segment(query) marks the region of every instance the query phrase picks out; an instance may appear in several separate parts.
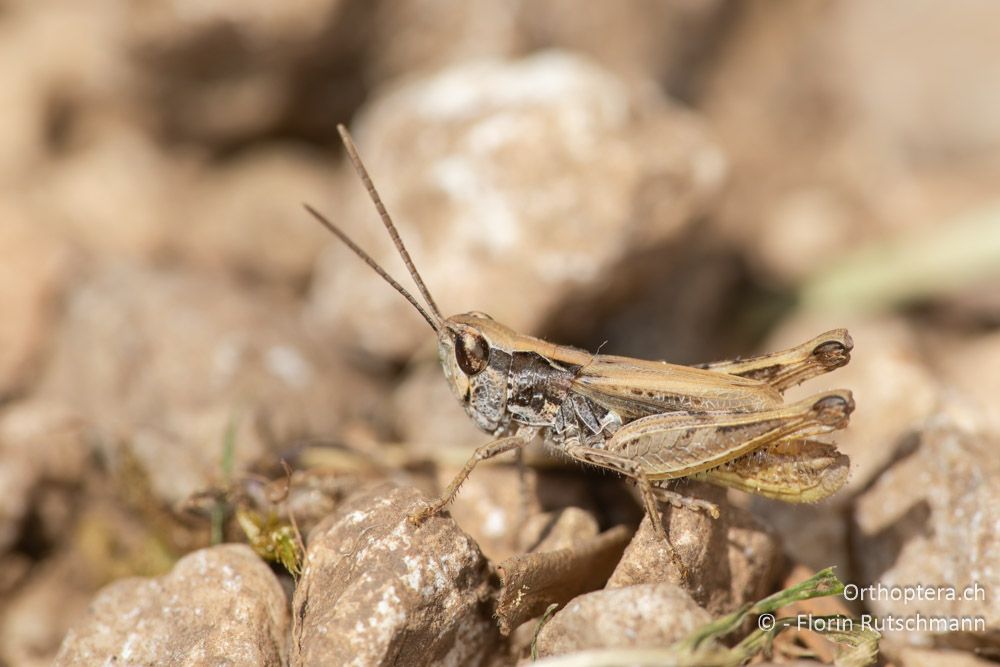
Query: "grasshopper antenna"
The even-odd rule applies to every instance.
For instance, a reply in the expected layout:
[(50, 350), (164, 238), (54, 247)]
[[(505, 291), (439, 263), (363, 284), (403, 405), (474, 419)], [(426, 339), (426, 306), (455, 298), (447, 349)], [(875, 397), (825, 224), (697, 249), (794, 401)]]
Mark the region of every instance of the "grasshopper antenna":
[(411, 259), (393, 222), (381, 200), (365, 167), (358, 153), (352, 138), (344, 125), (338, 124), (337, 129), (353, 166), (364, 185), (379, 214), (381, 219), (415, 283), (430, 309), (437, 318), (438, 322), (444, 319), (424, 282)]
[(436, 332), (440, 330), (442, 317), (435, 311), (436, 318), (431, 316), (412, 294), (403, 287), (386, 272), (373, 258), (350, 239), (346, 234), (309, 204), (303, 204), (305, 210), (339, 239), (374, 270), (387, 282), (411, 303)]

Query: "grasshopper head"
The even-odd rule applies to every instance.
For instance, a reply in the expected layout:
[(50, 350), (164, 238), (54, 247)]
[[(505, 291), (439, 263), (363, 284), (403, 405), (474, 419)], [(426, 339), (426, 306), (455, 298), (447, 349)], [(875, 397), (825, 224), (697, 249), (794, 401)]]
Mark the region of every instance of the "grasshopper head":
[(481, 429), (492, 432), (499, 426), (504, 410), (506, 399), (506, 374), (503, 364), (491, 364), (491, 361), (498, 361), (500, 356), (506, 356), (506, 351), (501, 348), (506, 328), (482, 313), (474, 312), (454, 316), (444, 321), (438, 332), (438, 352), (444, 373), (452, 392), (463, 405), (470, 416)]

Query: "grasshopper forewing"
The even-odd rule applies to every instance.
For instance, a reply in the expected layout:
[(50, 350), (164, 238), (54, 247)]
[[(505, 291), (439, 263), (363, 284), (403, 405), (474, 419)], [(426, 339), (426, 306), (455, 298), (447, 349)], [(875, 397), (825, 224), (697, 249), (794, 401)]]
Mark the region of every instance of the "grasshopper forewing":
[(718, 514), (713, 504), (683, 496), (668, 487), (671, 480), (690, 477), (792, 502), (812, 502), (838, 491), (846, 479), (846, 457), (813, 438), (845, 427), (855, 404), (847, 390), (829, 391), (789, 405), (781, 397), (788, 388), (848, 363), (852, 344), (846, 330), (833, 330), (787, 351), (693, 367), (588, 352), (522, 335), (477, 311), (444, 319), (415, 267), (345, 128), (338, 127), (347, 152), (424, 301), (424, 306), (336, 226), (308, 205), (307, 210), (408, 300), (437, 334), (439, 358), (449, 385), (473, 422), (495, 439), (478, 449), (437, 500), (410, 517), (416, 523), (446, 507), (478, 462), (523, 447), (540, 434), (546, 445), (577, 460), (621, 473), (636, 482), (654, 527), (666, 539), (657, 501)]

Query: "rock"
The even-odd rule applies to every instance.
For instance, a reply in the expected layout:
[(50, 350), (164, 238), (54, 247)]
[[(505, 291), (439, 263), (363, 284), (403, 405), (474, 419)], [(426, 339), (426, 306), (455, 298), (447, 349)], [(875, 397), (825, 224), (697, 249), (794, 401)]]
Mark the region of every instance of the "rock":
[(846, 486), (828, 501), (841, 506), (868, 483), (897, 456), (901, 441), (937, 409), (942, 397), (942, 387), (928, 366), (919, 341), (912, 326), (903, 319), (884, 316), (802, 314), (785, 322), (764, 347), (768, 350), (779, 350), (799, 344), (821, 332), (835, 328), (847, 328), (854, 343), (850, 364), (792, 389), (785, 393), (786, 401), (799, 400), (819, 391), (841, 387), (851, 389), (857, 407), (847, 428), (831, 437), (838, 449), (851, 458), (851, 473)]
[(971, 406), (985, 425), (993, 431), (1000, 431), (1000, 403), (995, 399), (1000, 393), (1000, 333), (992, 333), (977, 336), (969, 340), (940, 340), (931, 342), (936, 352), (935, 359), (947, 387), (959, 389), (965, 397), (975, 404)]
[(476, 544), (446, 516), (433, 516), (417, 528), (406, 518), (423, 500), (416, 490), (380, 484), (350, 498), (309, 534), (305, 568), (292, 602), (294, 615), (292, 664), (390, 665), (405, 659), (409, 664), (479, 665), (496, 645), (499, 633), (492, 619), (488, 600), (491, 592), (490, 571)]
[(206, 664), (229, 663), (279, 666), (285, 664), (289, 618), (284, 593), (270, 569), (246, 545), (224, 545), (194, 552), (181, 559), (169, 574), (155, 579), (124, 579), (105, 587), (92, 602), (85, 620), (67, 634), (56, 660), (56, 665), (93, 664), (118, 661), (129, 664)]
[[(747, 249), (760, 273), (787, 286), (865, 243), (913, 228), (948, 224), (945, 220), (973, 204), (995, 200), (995, 168), (985, 156), (1000, 143), (999, 102), (994, 98), (984, 99), (979, 76), (996, 76), (998, 45), (982, 27), (1000, 16), (1000, 11), (986, 0), (963, 0), (944, 7), (938, 5), (900, 13), (906, 2), (871, 3), (843, 2), (834, 7), (797, 3), (752, 5), (732, 15), (724, 44), (698, 82), (698, 106), (709, 118), (734, 162), (732, 185), (727, 192), (722, 226), (740, 247)], [(990, 63), (985, 71), (976, 71), (969, 62)], [(932, 41), (941, 49), (925, 48)]]
[(431, 457), (447, 447), (460, 447), (466, 449), (470, 456), (476, 447), (489, 441), (490, 436), (476, 427), (452, 392), (445, 378), (436, 354), (434, 358), (414, 360), (392, 395), (390, 412), (393, 426), (400, 434), (402, 440), (410, 444), (414, 452)]
[[(462, 487), (448, 511), (459, 527), (471, 536), (491, 561), (497, 561), (517, 553), (523, 545), (517, 532), (521, 522), (539, 515), (541, 510), (537, 496), (532, 490), (538, 482), (538, 475), (531, 469), (525, 470), (528, 497), (522, 494), (521, 478), (516, 465), (479, 465)], [(459, 466), (438, 466), (438, 488), (444, 490), (459, 470)]]
[[(34, 565), (15, 590), (3, 595), (4, 605), (0, 612), (0, 658), (5, 664), (29, 667), (40, 667), (52, 665), (66, 632), (87, 613), (87, 606), (99, 586), (90, 564), (74, 553), (65, 550)], [(84, 661), (76, 664), (90, 664)]]
[[(18, 2), (18, 6), (4, 5), (11, 10), (5, 17), (0, 45), (0, 77), (6, 82), (0, 94), (0, 104), (7, 110), (0, 119), (0, 142), (6, 147), (0, 158), (0, 185), (14, 185), (14, 200), (37, 183), (40, 169), (52, 157), (73, 146), (79, 134), (87, 134), (87, 126), (113, 113), (122, 98), (113, 92), (127, 86), (122, 25), (117, 11), (102, 11), (98, 3), (70, 3), (58, 7)], [(49, 45), (43, 53), (36, 48), (41, 42)]]
[(423, 0), (389, 0), (379, 4), (374, 12), (372, 46), (366, 62), (368, 75), (381, 81), (418, 73), (434, 72), (453, 64), (487, 58), (512, 57), (522, 50), (524, 40), (519, 22), (518, 7), (514, 4), (492, 0), (479, 0), (454, 4)]
[(853, 496), (870, 484), (886, 466), (906, 449), (910, 436), (937, 407), (942, 395), (941, 385), (927, 364), (914, 328), (903, 319), (884, 316), (798, 314), (786, 321), (770, 338), (763, 350), (779, 350), (794, 346), (825, 330), (846, 326), (854, 342), (850, 364), (790, 390), (785, 395), (786, 401), (800, 400), (816, 392), (842, 387), (852, 391), (857, 407), (847, 428), (831, 436), (838, 449), (850, 457), (850, 473), (846, 486), (829, 498), (814, 505), (796, 505), (755, 497), (748, 499), (747, 507), (777, 531), (789, 556), (815, 570), (836, 565), (841, 576), (850, 579), (851, 563), (847, 542), (848, 508)]
[(49, 342), (57, 311), (56, 305), (68, 275), (68, 253), (63, 241), (38, 227), (31, 219), (29, 212), (4, 201), (0, 208), (0, 309), (3, 315), (0, 319), (0, 400), (24, 391), (36, 375), (43, 351)]
[(3, 500), (0, 504), (0, 554), (4, 553), (23, 535), (26, 517), (31, 513), (38, 524), (33, 529), (39, 533), (34, 539), (56, 543), (69, 531), (72, 509), (77, 501), (73, 497), (84, 474), (90, 449), (83, 436), (80, 419), (60, 405), (38, 401), (22, 401), (9, 406), (0, 413), (0, 487), (3, 491)]
[(21, 553), (13, 552), (0, 556), (0, 595), (7, 597), (10, 591), (17, 587), (25, 578), (32, 564), (32, 560), (26, 555)]
[(644, 519), (607, 584), (609, 589), (645, 584), (667, 582), (681, 586), (705, 609), (715, 616), (733, 611), (743, 603), (755, 601), (772, 591), (783, 562), (780, 545), (775, 535), (757, 521), (746, 511), (725, 503), (725, 491), (695, 483), (678, 488), (681, 493), (714, 502), (720, 509), (720, 518), (714, 519), (704, 513), (661, 505), (665, 529), (678, 556), (688, 569), (688, 579), (683, 579), (661, 538), (655, 532), (648, 516)]
[(523, 8), (526, 39), (532, 46), (555, 47), (585, 54), (636, 86), (649, 86), (653, 81), (675, 94), (690, 94), (699, 59), (706, 44), (712, 41), (712, 33), (726, 17), (726, 5), (718, 0), (694, 3), (679, 1), (644, 0), (630, 3), (601, 3), (582, 13), (571, 0), (543, 0), (524, 4)]
[(857, 239), (860, 213), (842, 194), (829, 187), (817, 186), (799, 188), (778, 196), (763, 210), (758, 237), (750, 241), (749, 249), (758, 267), (790, 284), (805, 281), (814, 274), (817, 268), (827, 266), (838, 253), (853, 246)]
[(569, 506), (557, 511), (536, 514), (527, 521), (523, 531), (521, 541), (529, 552), (545, 552), (571, 548), (575, 545), (596, 537), (600, 531), (597, 519), (589, 512), (577, 507)]
[(506, 636), (525, 622), (542, 616), (554, 605), (560, 607), (580, 595), (600, 589), (605, 585), (620, 559), (634, 531), (627, 525), (618, 525), (600, 534), (589, 537), (585, 534), (595, 525), (587, 520), (585, 514), (564, 512), (559, 515), (550, 537), (546, 537), (529, 552), (516, 555), (497, 564), (496, 569), (501, 581), (501, 589), (497, 599), (495, 615), (499, 623), (501, 633)]
[(548, 656), (590, 649), (617, 648), (661, 648), (683, 638), (711, 619), (710, 615), (697, 604), (681, 587), (668, 583), (651, 583), (596, 591), (579, 596), (554, 615), (542, 628), (538, 635), (537, 648), (540, 656)]
[(336, 358), (334, 350), (306, 330), (296, 304), (275, 294), (246, 292), (217, 275), (113, 265), (98, 272), (72, 294), (43, 388), (44, 396), (72, 407), (95, 429), (101, 449), (113, 464), (123, 461), (119, 442), (147, 475), (155, 496), (171, 504), (222, 481), (222, 455), (228, 427), (236, 425), (235, 454), (237, 469), (268, 454), (278, 454), (296, 438), (334, 433), (343, 415), (360, 411), (370, 396), (367, 381)]
[(29, 458), (45, 477), (61, 484), (71, 484), (77, 482), (84, 472), (88, 454), (81, 430), (83, 423), (74, 411), (61, 404), (37, 399), (16, 402), (8, 405), (0, 413), (0, 451), (14, 455), (22, 454)]
[[(962, 416), (950, 408), (930, 418), (918, 434), (914, 450), (887, 469), (857, 501), (854, 509), (853, 552), (858, 568), (858, 581), (888, 590), (906, 586), (955, 587), (957, 600), (944, 595), (907, 600), (877, 592), (865, 601), (867, 608), (877, 617), (913, 618), (918, 615), (962, 619), (981, 618), (985, 628), (968, 632), (931, 632), (892, 630), (885, 634), (901, 642), (918, 643), (934, 634), (936, 645), (970, 648), (993, 645), (1000, 626), (1000, 602), (994, 592), (1000, 589), (1000, 575), (993, 556), (1000, 550), (1000, 537), (995, 529), (1000, 519), (1000, 460), (996, 455), (1000, 442), (998, 434), (969, 430), (961, 424)], [(978, 586), (981, 592), (973, 600), (962, 597), (969, 586)]]
[(828, 500), (812, 505), (790, 504), (775, 500), (754, 497), (746, 502), (746, 508), (755, 516), (767, 524), (780, 538), (786, 554), (795, 562), (801, 563), (815, 571), (832, 566), (836, 567), (838, 576), (848, 580), (852, 571), (848, 542), (849, 511), (834, 501)]
[(108, 125), (94, 130), (88, 140), (61, 159), (50, 162), (25, 188), (26, 195), (37, 209), (36, 216), (44, 219), (92, 256), (102, 258), (125, 257), (146, 261), (163, 254), (168, 237), (181, 232), (175, 218), (179, 191), (189, 187), (185, 177), (187, 160), (171, 159), (151, 139), (132, 127), (121, 123)]
[(995, 664), (995, 662), (977, 657), (971, 653), (957, 650), (918, 648), (913, 647), (903, 647), (889, 654), (895, 658), (895, 663), (903, 667), (988, 667)]
[(459, 63), (488, 58), (508, 58), (539, 49), (562, 49), (587, 55), (634, 86), (649, 88), (666, 82), (668, 90), (687, 93), (692, 68), (703, 47), (703, 43), (722, 16), (723, 2), (695, 3), (651, 0), (635, 3), (609, 3), (596, 5), (587, 12), (578, 12), (572, 2), (544, 0), (523, 4), (482, 0), (452, 5), (425, 0), (393, 0), (380, 4), (374, 16), (374, 44), (368, 59), (370, 75), (379, 80), (437, 70)]
[[(866, 3), (846, 3), (824, 17), (823, 26), (829, 32), (817, 47), (821, 55), (840, 62), (846, 68), (844, 72), (829, 71), (831, 87), (840, 98), (850, 100), (861, 122), (871, 124), (857, 131), (871, 132), (894, 144), (898, 151), (930, 151), (945, 160), (943, 152), (1000, 145), (1000, 101), (986, 94), (980, 86), (979, 75), (1000, 76), (1000, 65), (997, 61), (998, 46), (981, 27), (984, 21), (1000, 20), (1000, 8), (986, 0), (963, 0), (946, 9), (931, 4), (925, 10), (900, 17), (895, 10), (906, 5), (904, 1), (877, 6)], [(948, 44), (947, 57), (936, 56), (926, 50), (927, 40), (934, 38)], [(883, 33), (877, 27), (894, 18), (899, 18), (899, 32)], [(985, 62), (989, 70), (974, 74), (968, 71), (967, 62)], [(898, 58), (873, 60), (873, 54), (891, 48)], [(906, 76), (912, 63), (923, 71), (920, 77)], [(872, 37), (877, 34), (887, 38), (876, 48)]]
[(186, 205), (188, 212), (183, 217), (188, 221), (184, 232), (172, 235), (167, 243), (174, 253), (203, 266), (226, 269), (239, 276), (254, 276), (300, 289), (305, 285), (319, 250), (327, 240), (326, 234), (302, 208), (302, 203), (329, 196), (333, 168), (315, 156), (288, 146), (252, 150), (234, 159), (221, 168), (217, 165), (201, 165), (201, 176), (193, 179), (195, 185)]
[[(705, 211), (724, 178), (726, 161), (696, 117), (667, 104), (662, 98), (631, 96), (620, 81), (587, 61), (561, 53), (548, 53), (513, 62), (492, 62), (457, 66), (430, 77), (404, 83), (374, 100), (356, 124), (358, 148), (423, 277), (445, 315), (482, 309), (521, 333), (537, 332), (548, 315), (569, 296), (600, 288), (636, 248), (668, 243)], [(336, 241), (320, 260), (310, 310), (351, 344), (379, 357), (403, 358), (430, 340), (429, 331), (410, 305), (390, 288), (358, 290), (356, 285), (377, 283), (380, 278)], [(343, 172), (354, 184), (333, 214), (360, 245), (401, 279), (398, 257), (355, 175)]]
[(0, 554), (5, 553), (17, 540), (20, 534), (22, 522), (31, 507), (32, 495), (37, 478), (35, 469), (28, 457), (19, 453), (15, 455), (8, 453), (2, 447), (0, 454), (2, 461), (0, 468), (0, 486), (3, 490), (3, 501), (0, 505)]
[(129, 25), (130, 61), (143, 85), (127, 92), (156, 130), (168, 136), (211, 147), (225, 148), (247, 143), (259, 137), (292, 134), (330, 138), (335, 120), (347, 117), (363, 97), (364, 87), (354, 76), (368, 30), (370, 9), (365, 3), (354, 4), (340, 0), (298, 0), (286, 3), (253, 5), (236, 1), (224, 1), (180, 12), (168, 1), (156, 1), (130, 6), (123, 20)]

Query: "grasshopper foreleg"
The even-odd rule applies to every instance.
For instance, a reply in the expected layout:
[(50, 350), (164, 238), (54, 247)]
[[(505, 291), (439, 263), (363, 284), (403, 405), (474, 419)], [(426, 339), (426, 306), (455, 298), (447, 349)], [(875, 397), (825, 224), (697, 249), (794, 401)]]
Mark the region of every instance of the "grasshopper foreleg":
[(520, 450), (531, 440), (521, 435), (515, 435), (498, 439), (478, 448), (448, 486), (443, 494), (436, 500), (409, 516), (409, 520), (414, 524), (418, 524), (444, 509), (456, 496), (461, 485), (469, 476), (478, 463), (512, 450)]

